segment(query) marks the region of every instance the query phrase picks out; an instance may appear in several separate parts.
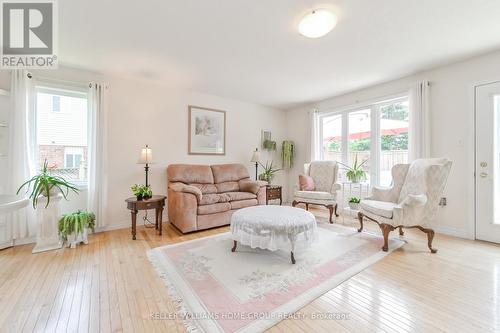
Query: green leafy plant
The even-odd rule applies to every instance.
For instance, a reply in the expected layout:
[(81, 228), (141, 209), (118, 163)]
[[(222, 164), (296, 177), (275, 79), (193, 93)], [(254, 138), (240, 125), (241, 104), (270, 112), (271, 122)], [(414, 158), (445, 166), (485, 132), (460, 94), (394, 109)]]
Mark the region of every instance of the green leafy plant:
[(95, 214), (91, 212), (82, 211), (78, 210), (77, 212), (66, 214), (60, 219), (58, 225), (59, 234), (65, 241), (69, 235), (73, 233), (82, 234), (85, 228), (94, 230), (95, 226)]
[(288, 169), (292, 168), (293, 166), (294, 152), (295, 146), (293, 141), (284, 140), (282, 144), (282, 162), (283, 168)]
[(263, 148), (267, 150), (276, 150), (276, 141), (268, 140), (264, 140), (263, 144)]
[(349, 199), (349, 203), (359, 204), (361, 201), (361, 199), (357, 197), (352, 197)]
[(275, 168), (272, 161), (270, 162), (266, 162), (266, 166), (261, 163), (259, 163), (264, 170), (259, 176), (259, 180), (267, 181), (270, 184), (276, 172), (283, 170), (279, 168)]
[(131, 189), (133, 193), (137, 198), (138, 200), (147, 199), (152, 197), (152, 191), (150, 187), (150, 186), (134, 184), (131, 188)]
[(31, 192), (29, 197), (32, 201), (33, 208), (36, 209), (39, 196), (44, 196), (47, 198), (47, 202), (45, 206), (46, 209), (50, 202), (51, 195), (56, 194), (52, 191), (59, 191), (63, 196), (66, 201), (70, 190), (77, 194), (79, 191), (74, 185), (64, 179), (63, 177), (50, 175), (50, 171), (46, 159), (39, 174), (33, 177), (21, 185), (15, 194), (19, 194), (22, 188), (27, 187), (26, 194), (31, 188)]
[(354, 183), (358, 183), (363, 180), (366, 180), (366, 173), (362, 168), (364, 164), (369, 160), (367, 159), (365, 160), (360, 163), (358, 163), (358, 157), (356, 153), (354, 162), (352, 166), (349, 166), (344, 164), (340, 162), (339, 163), (344, 166), (344, 168), (348, 170), (346, 173), (347, 178), (352, 182)]

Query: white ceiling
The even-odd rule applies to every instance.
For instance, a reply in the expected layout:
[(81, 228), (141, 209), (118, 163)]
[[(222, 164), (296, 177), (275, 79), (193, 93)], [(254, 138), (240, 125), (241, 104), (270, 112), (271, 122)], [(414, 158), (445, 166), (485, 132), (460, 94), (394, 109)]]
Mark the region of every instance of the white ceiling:
[[(140, 0), (59, 0), (59, 46), (60, 62), (65, 65), (150, 80), (159, 80), (179, 87), (282, 108), (288, 108), (304, 103), (319, 100), (430, 68), (445, 63), (500, 48), (500, 0), (343, 0), (320, 2), (301, 0)], [(340, 18), (337, 27), (325, 37), (318, 39), (307, 39), (297, 33), (296, 26), (301, 16), (309, 10), (321, 7), (333, 8)]]

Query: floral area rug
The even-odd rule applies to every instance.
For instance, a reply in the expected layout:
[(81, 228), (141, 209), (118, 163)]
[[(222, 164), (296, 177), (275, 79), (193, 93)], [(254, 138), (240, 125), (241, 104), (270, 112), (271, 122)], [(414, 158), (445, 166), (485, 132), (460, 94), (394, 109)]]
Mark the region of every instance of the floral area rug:
[[(149, 251), (148, 256), (168, 288), (178, 310), (178, 314), (158, 314), (158, 319), (172, 319), (174, 316), (183, 320), (189, 332), (261, 332), (271, 327), (346, 280), (389, 254), (381, 251), (382, 237), (367, 233), (358, 233), (355, 229), (322, 223), (318, 223), (319, 238), (311, 247), (303, 249), (297, 247), (295, 253), (296, 265), (290, 263), (290, 252), (285, 250), (271, 251), (251, 248), (238, 244), (236, 252), (231, 253), (233, 243), (230, 232), (167, 246), (160, 247)], [(391, 239), (389, 245), (391, 251), (403, 245), (403, 241)]]

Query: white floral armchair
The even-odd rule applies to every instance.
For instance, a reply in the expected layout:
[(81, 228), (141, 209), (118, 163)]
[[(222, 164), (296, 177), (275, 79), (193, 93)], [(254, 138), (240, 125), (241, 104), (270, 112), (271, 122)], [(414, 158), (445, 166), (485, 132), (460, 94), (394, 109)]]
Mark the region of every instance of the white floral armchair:
[(312, 161), (314, 162), (304, 164), (304, 174), (311, 177), (314, 182), (315, 189), (310, 191), (302, 190), (296, 191), (292, 205), (294, 208), (297, 204), (301, 203), (305, 204), (307, 211), (310, 204), (324, 206), (329, 209), (330, 215), (329, 221), (333, 224), (332, 216), (334, 212), (336, 217), (338, 217), (337, 210), (337, 192), (342, 186), (336, 182), (338, 171), (338, 164), (334, 161)]
[(395, 165), (392, 169), (393, 184), (391, 188), (381, 188), (373, 187), (372, 196), (362, 200), (360, 204), (360, 210), (358, 218), (361, 225), (357, 232), (363, 231), (363, 218), (376, 222), (380, 227), (384, 237), (383, 251), (388, 251), (388, 237), (390, 232), (398, 228), (400, 235), (403, 235), (403, 228), (417, 228), (427, 234), (429, 250), (433, 253), (438, 251), (432, 247), (434, 232), (430, 227), (436, 215), (441, 197), (451, 168), (452, 162), (444, 158), (436, 158), (432, 159), (422, 159), (416, 160), (410, 164), (403, 164)]

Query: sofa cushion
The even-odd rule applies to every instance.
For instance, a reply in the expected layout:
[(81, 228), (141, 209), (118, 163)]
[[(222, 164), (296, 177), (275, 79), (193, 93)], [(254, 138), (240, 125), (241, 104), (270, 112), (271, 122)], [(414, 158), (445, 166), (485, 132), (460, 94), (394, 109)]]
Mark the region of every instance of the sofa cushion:
[(248, 179), (243, 179), (238, 182), (239, 186), (239, 191), (244, 192), (248, 192), (252, 193), (257, 194), (261, 187), (266, 186), (268, 183), (264, 181), (256, 181)]
[(376, 215), (390, 219), (393, 217), (393, 213), (394, 207), (398, 205), (396, 203), (379, 201), (372, 200), (368, 200), (364, 199), (365, 200), (361, 200), (360, 205), (362, 209)]
[(297, 191), (295, 195), (296, 197), (300, 198), (309, 199), (330, 200), (334, 200), (336, 199), (336, 195), (328, 192), (316, 191)]
[(220, 194), (204, 194), (199, 202), (199, 205), (208, 205), (217, 203), (221, 203), (230, 201), (230, 197), (228, 196), (224, 193)]
[(213, 172), (214, 182), (216, 183), (220, 183), (234, 181), (238, 181), (242, 179), (249, 178), (249, 174), (247, 169), (244, 165), (240, 164), (222, 164), (220, 165), (212, 165), (211, 168)]
[(191, 183), (193, 184), (188, 184), (190, 185), (198, 188), (202, 193), (203, 194), (210, 194), (217, 193), (217, 187), (213, 184), (203, 184)]
[(256, 206), (258, 203), (257, 199), (246, 199), (248, 200), (244, 200), (232, 201), (230, 202), (231, 208), (232, 209), (239, 209), (252, 206)]
[(250, 199), (255, 199), (258, 197), (255, 194), (247, 192), (228, 192), (222, 194), (228, 197), (229, 197), (229, 201), (234, 201)]
[(218, 193), (232, 192), (236, 192), (239, 191), (239, 186), (238, 182), (221, 182), (223, 183), (218, 183), (214, 185), (217, 187)]
[(231, 204), (227, 202), (223, 202), (225, 203), (218, 203), (207, 205), (202, 205), (198, 206), (197, 213), (198, 211), (198, 215), (202, 215), (213, 214), (227, 211), (231, 209)]
[(212, 169), (207, 165), (200, 165), (178, 164), (172, 164), (167, 167), (167, 176), (169, 182), (182, 182), (188, 184), (194, 183), (205, 184), (214, 184), (214, 179)]

